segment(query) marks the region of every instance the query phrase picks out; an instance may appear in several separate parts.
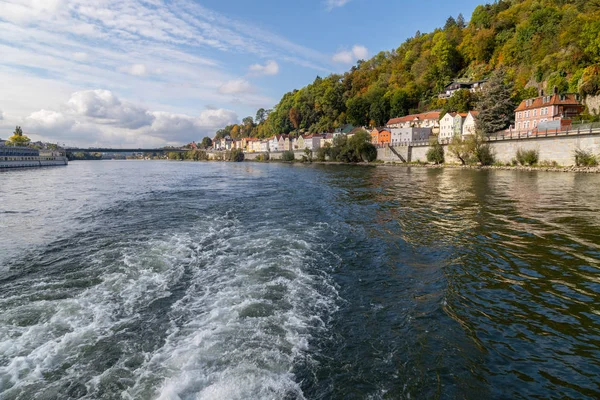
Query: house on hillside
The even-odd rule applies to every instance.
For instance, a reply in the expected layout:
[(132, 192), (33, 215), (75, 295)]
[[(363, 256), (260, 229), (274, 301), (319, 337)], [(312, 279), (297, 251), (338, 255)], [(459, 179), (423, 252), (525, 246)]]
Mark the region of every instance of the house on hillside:
[[(450, 141), (452, 137), (457, 136), (463, 135), (463, 128), (469, 113), (458, 113), (452, 112), (444, 115), (440, 121), (440, 132), (438, 137), (440, 141)], [(477, 112), (473, 111), (471, 112), (474, 113), (469, 120), (469, 129), (474, 129), (474, 118), (477, 114)]]
[[(569, 94), (559, 95), (556, 89), (552, 95), (540, 96), (536, 98), (523, 100), (515, 111), (515, 129), (518, 131), (527, 131), (538, 130), (538, 125), (542, 124), (541, 129), (545, 126), (555, 126), (559, 129), (565, 126), (570, 126), (573, 119), (577, 117), (584, 109), (577, 94)], [(559, 121), (554, 124), (547, 124), (551, 121)]]
[(334, 133), (334, 137), (338, 136), (340, 134), (346, 134), (346, 135), (356, 128), (351, 124), (346, 124), (344, 125), (343, 125), (339, 128), (335, 129), (333, 133)]
[(251, 152), (255, 152), (260, 151), (260, 141), (256, 138), (246, 138), (246, 151)]
[(394, 128), (390, 129), (391, 146), (410, 145), (418, 142), (419, 143), (428, 142), (430, 137), (432, 136), (432, 128), (424, 128), (411, 127), (407, 128)]
[(423, 113), (407, 115), (407, 116), (390, 119), (386, 124), (386, 128), (408, 128), (412, 127), (421, 128), (439, 128), (440, 124), (439, 120), (440, 116), (440, 111), (431, 111)]
[(320, 143), (323, 136), (318, 134), (314, 134), (312, 135), (304, 136), (304, 147), (312, 151), (315, 151), (320, 148)]
[(288, 135), (284, 135), (283, 151), (293, 151), (294, 149), (293, 144), (294, 146), (293, 139), (293, 138)]
[(462, 129), (462, 135), (465, 136), (470, 136), (475, 134), (476, 132), (476, 121), (477, 115), (480, 113), (477, 111), (470, 111), (467, 115), (464, 121)]
[(384, 128), (375, 128), (370, 132), (371, 136), (371, 143), (376, 146), (382, 146), (391, 144), (391, 130)]
[(452, 82), (444, 88), (444, 91), (437, 96), (441, 99), (446, 99), (452, 97), (457, 91), (462, 89), (467, 90), (473, 93), (481, 90), (484, 86), (487, 80), (480, 80), (478, 81), (466, 82), (462, 82), (456, 81)]
[(281, 135), (275, 135), (269, 139), (268, 140), (268, 151), (272, 152), (276, 152), (278, 151), (279, 139)]
[(440, 127), (439, 140), (447, 140), (451, 139), (454, 135), (454, 128), (455, 118), (458, 113), (453, 112), (447, 113), (440, 119)]
[(320, 140), (320, 147), (325, 147), (326, 144), (329, 143), (331, 147), (332, 145), (333, 147), (333, 142), (334, 134), (332, 133), (325, 133), (327, 134), (323, 134)]
[(268, 140), (261, 140), (260, 142), (259, 140), (260, 146), (260, 152), (267, 152), (269, 151), (269, 147), (270, 141)]
[(461, 136), (463, 132), (464, 123), (468, 115), (468, 113), (457, 113), (455, 117), (454, 116), (453, 135), (456, 136)]
[(304, 137), (303, 135), (299, 135), (296, 140), (295, 143), (295, 149), (302, 150), (304, 150), (306, 146), (305, 145)]

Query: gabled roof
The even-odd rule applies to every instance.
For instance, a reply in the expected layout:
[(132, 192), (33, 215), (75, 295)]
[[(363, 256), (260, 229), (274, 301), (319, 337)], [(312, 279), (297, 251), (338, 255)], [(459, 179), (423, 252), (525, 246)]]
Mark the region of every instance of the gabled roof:
[(555, 105), (576, 105), (581, 106), (580, 102), (577, 95), (573, 93), (563, 95), (555, 94), (546, 96), (542, 96), (532, 99), (527, 99), (522, 101), (515, 111), (519, 111), (535, 109), (542, 107), (550, 106)]
[(439, 120), (440, 116), (440, 111), (431, 111), (423, 113), (407, 115), (407, 116), (390, 119), (386, 125), (390, 125), (405, 122), (409, 122), (417, 120), (421, 121), (426, 120)]

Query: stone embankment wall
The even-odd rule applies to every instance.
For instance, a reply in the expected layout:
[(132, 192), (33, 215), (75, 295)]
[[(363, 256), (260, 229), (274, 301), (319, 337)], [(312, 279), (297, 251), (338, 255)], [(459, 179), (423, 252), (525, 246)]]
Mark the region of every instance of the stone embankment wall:
[[(555, 161), (560, 165), (569, 166), (574, 164), (574, 150), (579, 149), (589, 151), (595, 154), (600, 154), (600, 133), (594, 134), (559, 136), (555, 136), (493, 141), (489, 142), (497, 161), (503, 163), (509, 163), (516, 158), (517, 149), (528, 150), (539, 150), (539, 161)], [(416, 161), (427, 162), (426, 154), (430, 147), (428, 146), (414, 146), (407, 150), (408, 156), (407, 162), (416, 162)], [(385, 151), (385, 149), (378, 149), (378, 159), (387, 162), (402, 162), (402, 160), (390, 151)], [(448, 146), (444, 145), (445, 154), (447, 163), (454, 163), (458, 162), (448, 151)]]

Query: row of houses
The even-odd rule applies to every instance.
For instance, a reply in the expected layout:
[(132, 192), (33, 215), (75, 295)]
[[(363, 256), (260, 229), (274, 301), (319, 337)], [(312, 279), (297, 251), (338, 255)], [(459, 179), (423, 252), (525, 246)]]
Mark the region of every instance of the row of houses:
[[(515, 124), (502, 134), (510, 135), (514, 133), (531, 135), (540, 132), (557, 132), (570, 128), (574, 119), (582, 113), (585, 108), (580, 101), (579, 94), (567, 94), (559, 95), (556, 90), (550, 95), (541, 95), (535, 98), (523, 100), (515, 110)], [(475, 131), (476, 119), (478, 115), (478, 111), (471, 111), (467, 113), (447, 113), (440, 120), (440, 130), (439, 139), (449, 141), (453, 136), (460, 135), (464, 137), (473, 135)]]
[(314, 151), (329, 144), (333, 145), (334, 138), (340, 135), (345, 135), (352, 137), (357, 129), (350, 130), (349, 128), (337, 130), (335, 133), (326, 133), (294, 136), (283, 134), (273, 136), (267, 139), (250, 138), (232, 139), (229, 135), (223, 138), (213, 139), (213, 150), (226, 150), (241, 149), (246, 152), (277, 152), (301, 150), (307, 149)]
[[(333, 133), (323, 133), (294, 137), (290, 135), (276, 135), (268, 139), (246, 138), (235, 140), (228, 136), (221, 139), (215, 139), (213, 145), (215, 150), (228, 150), (239, 148), (247, 152), (257, 152), (290, 151), (307, 149), (314, 151), (328, 143), (332, 144), (335, 137), (341, 134), (352, 136), (357, 129), (363, 129), (370, 131), (372, 143), (377, 147), (407, 145), (419, 142), (428, 142), (433, 135), (440, 141), (449, 142), (454, 135), (466, 137), (475, 134), (476, 122), (479, 112), (475, 110), (463, 113), (446, 113), (442, 116), (438, 110), (390, 119), (384, 127), (371, 128), (356, 128), (348, 126)], [(507, 133), (514, 131), (533, 133), (546, 130), (560, 130), (570, 126), (572, 122), (584, 109), (577, 94), (559, 95), (555, 89), (553, 94), (547, 95), (540, 93), (539, 97), (523, 100), (515, 110), (515, 125), (510, 128)], [(448, 95), (470, 84), (469, 90), (480, 90), (484, 80), (450, 87)]]

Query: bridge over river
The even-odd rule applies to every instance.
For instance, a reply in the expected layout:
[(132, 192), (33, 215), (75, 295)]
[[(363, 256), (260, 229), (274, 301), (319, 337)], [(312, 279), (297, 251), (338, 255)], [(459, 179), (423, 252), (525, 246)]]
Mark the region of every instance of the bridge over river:
[(161, 148), (155, 149), (135, 148), (89, 148), (85, 149), (81, 148), (68, 148), (68, 147), (64, 149), (66, 153), (75, 153), (79, 152), (86, 153), (153, 153), (176, 152), (184, 152), (189, 151), (189, 149), (173, 148)]

